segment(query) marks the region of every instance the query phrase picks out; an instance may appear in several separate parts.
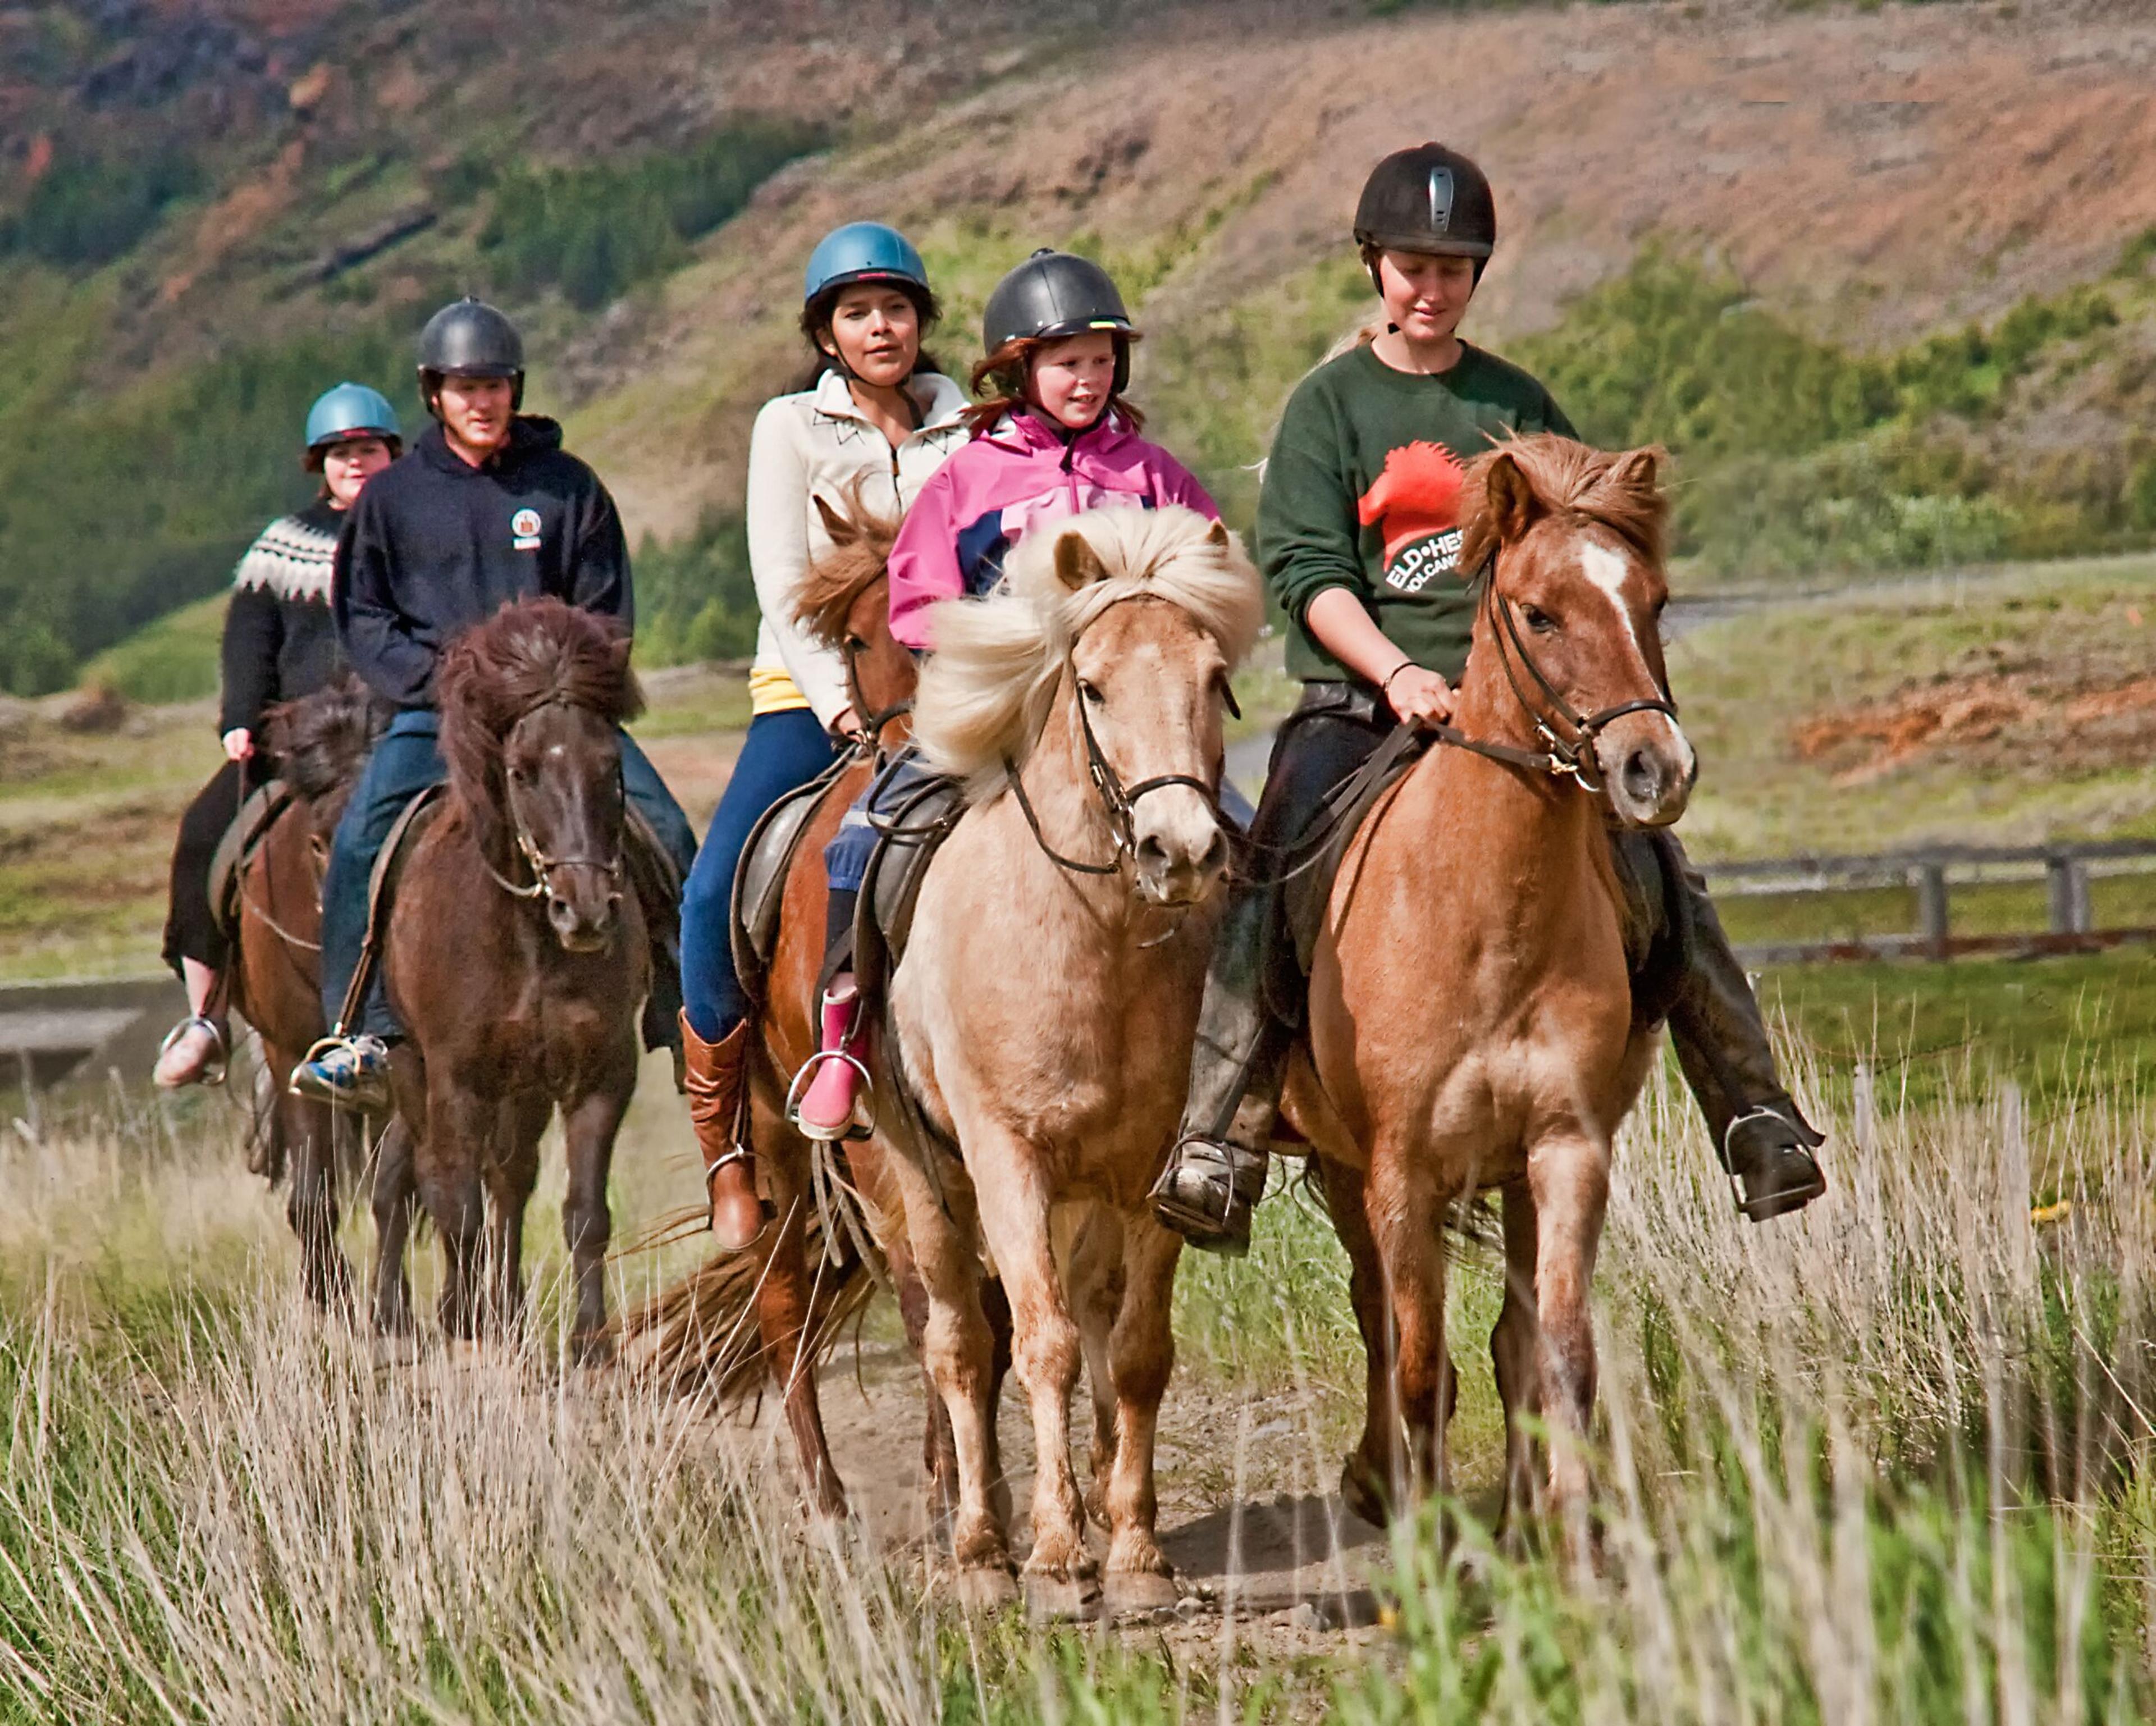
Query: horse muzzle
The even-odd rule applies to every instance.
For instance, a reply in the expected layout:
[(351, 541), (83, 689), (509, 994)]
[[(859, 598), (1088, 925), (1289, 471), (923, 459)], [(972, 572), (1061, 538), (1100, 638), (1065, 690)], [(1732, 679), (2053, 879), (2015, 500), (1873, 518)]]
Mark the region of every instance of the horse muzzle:
[(583, 866), (561, 866), (551, 873), (546, 900), (546, 916), (561, 948), (570, 953), (589, 953), (604, 949), (612, 940), (619, 919), (621, 893), (611, 873)]
[(1650, 711), (1627, 714), (1609, 723), (1595, 738), (1594, 755), (1613, 812), (1628, 826), (1660, 827), (1676, 822), (1684, 812), (1698, 773), (1697, 756), (1676, 720), (1666, 713)]
[(1195, 906), (1208, 898), (1224, 880), (1230, 860), (1229, 840), (1216, 814), (1195, 792), (1178, 786), (1158, 792), (1139, 803), (1133, 814), (1132, 850), (1138, 891), (1147, 902), (1163, 906)]

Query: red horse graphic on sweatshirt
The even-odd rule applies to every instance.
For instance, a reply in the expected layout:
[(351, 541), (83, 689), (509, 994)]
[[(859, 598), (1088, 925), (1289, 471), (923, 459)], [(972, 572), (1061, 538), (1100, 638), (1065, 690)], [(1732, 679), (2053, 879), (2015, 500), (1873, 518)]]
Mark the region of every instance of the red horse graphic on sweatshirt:
[(1364, 527), (1378, 526), (1383, 544), (1383, 578), (1388, 586), (1401, 593), (1419, 593), (1435, 577), (1455, 573), (1460, 538), (1458, 519), (1465, 469), (1451, 452), (1440, 444), (1419, 439), (1389, 450), (1379, 476), (1358, 501), (1358, 519)]

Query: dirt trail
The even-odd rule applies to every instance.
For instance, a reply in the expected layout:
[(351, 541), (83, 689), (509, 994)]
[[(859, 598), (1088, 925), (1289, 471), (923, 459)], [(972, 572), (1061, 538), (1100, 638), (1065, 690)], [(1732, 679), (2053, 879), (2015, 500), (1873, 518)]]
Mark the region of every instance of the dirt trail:
[[(1391, 1569), (1385, 1535), (1348, 1512), (1331, 1488), (1340, 1459), (1317, 1451), (1305, 1403), (1296, 1395), (1228, 1395), (1179, 1373), (1164, 1404), (1158, 1452), (1161, 1541), (1185, 1596), (1169, 1639), (1217, 1637), (1229, 1615), (1245, 1635), (1285, 1654), (1340, 1646), (1338, 1632), (1368, 1634), (1378, 1621), (1378, 1584)], [(932, 1575), (942, 1567), (947, 1533), (929, 1524), (921, 1451), (922, 1402), (919, 1373), (902, 1347), (867, 1343), (842, 1350), (824, 1374), (823, 1404), (829, 1442), (856, 1514), (884, 1550), (920, 1562)], [(800, 1477), (778, 1405), (767, 1398), (760, 1413), (725, 1423), (722, 1443), (797, 1498)], [(1013, 1536), (1021, 1562), (1030, 1539), (1027, 1508), (1033, 1481), (1031, 1426), (1014, 1379), (1004, 1395), (998, 1426), (1015, 1505)], [(1075, 1405), (1074, 1431), (1091, 1431), (1083, 1390)], [(1093, 1549), (1106, 1556), (1101, 1530), (1088, 1528)]]

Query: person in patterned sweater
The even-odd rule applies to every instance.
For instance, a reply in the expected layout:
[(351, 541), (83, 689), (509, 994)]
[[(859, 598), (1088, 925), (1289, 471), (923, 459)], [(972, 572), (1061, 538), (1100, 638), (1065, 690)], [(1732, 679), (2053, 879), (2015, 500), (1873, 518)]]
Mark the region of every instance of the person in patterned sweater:
[(321, 689), (346, 669), (329, 605), (332, 561), (344, 513), (372, 476), (389, 465), (402, 449), (398, 420), (388, 399), (369, 387), (343, 382), (318, 398), (306, 418), (305, 465), (321, 476), (321, 494), (310, 507), (270, 523), (236, 567), (223, 634), (219, 732), (225, 760), (184, 813), (172, 860), (163, 957), (186, 985), (190, 1012), (166, 1039), (152, 1076), (168, 1089), (221, 1078), (228, 1047), (223, 1004), (227, 944), (214, 921), (208, 899), (208, 877), (216, 850), (248, 792), (275, 774), (262, 747), (261, 729), (268, 708)]

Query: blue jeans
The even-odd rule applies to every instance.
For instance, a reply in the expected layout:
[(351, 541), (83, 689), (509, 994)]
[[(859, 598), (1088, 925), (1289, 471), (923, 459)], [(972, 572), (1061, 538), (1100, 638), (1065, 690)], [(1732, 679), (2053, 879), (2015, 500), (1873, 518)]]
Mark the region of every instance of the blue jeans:
[[(448, 777), (438, 743), (439, 716), (432, 711), (407, 711), (395, 717), (365, 768), (337, 829), (323, 889), (321, 989), (326, 1024), (336, 1025), (364, 944), (368, 912), (367, 891), (376, 860), (398, 816), (413, 795)], [(620, 734), (624, 791), (685, 876), (693, 863), (696, 839), (687, 819), (640, 749), (625, 732)], [(388, 1004), (378, 968), (371, 982), (358, 1021), (341, 1027), (348, 1033), (362, 1031), (388, 1039), (402, 1034)]]
[(732, 898), (740, 858), (757, 821), (783, 796), (814, 779), (835, 760), (836, 748), (810, 710), (798, 709), (752, 718), (732, 773), (687, 881), (681, 914), (683, 990), (689, 1024), (705, 1042), (718, 1042), (746, 1017), (748, 1004), (736, 973), (730, 928)]

